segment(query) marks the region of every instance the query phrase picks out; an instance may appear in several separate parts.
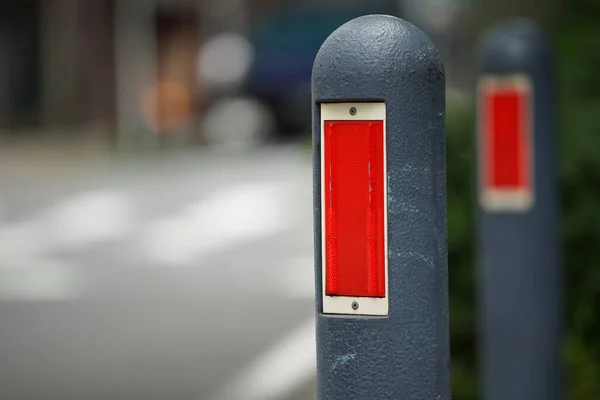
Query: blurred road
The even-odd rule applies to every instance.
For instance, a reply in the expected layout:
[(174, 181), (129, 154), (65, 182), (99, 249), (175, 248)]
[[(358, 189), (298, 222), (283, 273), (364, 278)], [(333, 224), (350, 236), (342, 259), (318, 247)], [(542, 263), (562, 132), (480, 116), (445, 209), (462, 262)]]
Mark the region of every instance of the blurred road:
[(0, 372), (0, 399), (120, 399), (223, 400), (314, 399), (314, 357), (311, 158), (307, 150), (288, 147), (263, 149), (241, 154), (194, 152), (133, 159), (95, 157), (92, 162), (69, 162), (77, 153), (50, 156), (43, 160), (0, 160)]

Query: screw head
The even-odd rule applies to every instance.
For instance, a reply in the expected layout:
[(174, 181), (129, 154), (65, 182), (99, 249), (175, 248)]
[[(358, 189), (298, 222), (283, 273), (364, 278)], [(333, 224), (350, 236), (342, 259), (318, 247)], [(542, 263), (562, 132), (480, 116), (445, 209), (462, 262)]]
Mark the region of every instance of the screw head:
[(356, 310), (354, 311), (358, 310), (359, 306), (358, 301), (357, 303), (356, 301), (352, 303), (352, 306), (353, 310)]
[(357, 111), (358, 110), (354, 107), (351, 107), (349, 110), (350, 115), (354, 116), (355, 114), (356, 116)]

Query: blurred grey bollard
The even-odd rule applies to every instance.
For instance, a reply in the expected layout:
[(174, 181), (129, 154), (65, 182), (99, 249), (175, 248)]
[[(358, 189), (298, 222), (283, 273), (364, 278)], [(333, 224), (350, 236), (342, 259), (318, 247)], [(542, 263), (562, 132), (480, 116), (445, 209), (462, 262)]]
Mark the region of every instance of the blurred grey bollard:
[(317, 331), (317, 391), (319, 400), (380, 400), (393, 399), (450, 400), (450, 371), (447, 274), (445, 124), (445, 78), (443, 66), (437, 51), (426, 35), (410, 23), (392, 16), (370, 15), (352, 20), (339, 28), (324, 42), (314, 62), (312, 80), (313, 118), (315, 263)]
[(557, 400), (562, 398), (561, 346), (562, 282), (560, 270), (561, 258), (558, 221), (559, 203), (558, 199), (555, 125), (553, 53), (549, 42), (536, 26), (524, 19), (514, 19), (494, 27), (484, 36), (479, 55), (478, 104), (478, 159), (479, 205), (478, 212), (480, 285), (480, 318), (483, 385), (486, 400)]

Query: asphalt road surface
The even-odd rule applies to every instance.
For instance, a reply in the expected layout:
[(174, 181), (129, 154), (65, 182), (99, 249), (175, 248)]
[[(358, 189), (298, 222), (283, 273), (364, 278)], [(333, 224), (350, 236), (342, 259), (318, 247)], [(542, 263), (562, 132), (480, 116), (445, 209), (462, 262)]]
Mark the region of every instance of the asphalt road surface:
[(0, 399), (57, 399), (282, 400), (314, 400), (315, 371), (311, 161), (308, 150), (278, 147), (237, 154), (198, 152), (132, 159), (99, 159), (69, 166), (67, 153), (56, 161), (70, 167), (38, 166), (13, 163), (0, 171)]

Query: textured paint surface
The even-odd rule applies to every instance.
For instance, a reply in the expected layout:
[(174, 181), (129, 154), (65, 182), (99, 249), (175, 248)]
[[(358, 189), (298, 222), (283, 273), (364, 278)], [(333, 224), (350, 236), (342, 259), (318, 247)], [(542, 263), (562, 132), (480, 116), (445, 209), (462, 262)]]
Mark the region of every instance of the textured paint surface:
[(553, 55), (548, 42), (536, 27), (524, 20), (514, 20), (495, 27), (485, 36), (480, 51), (480, 74), (489, 76), (522, 73), (531, 77), (533, 84), (534, 168), (533, 184), (537, 201), (528, 213), (489, 213), (479, 210), (479, 275), (482, 279), (481, 290), (480, 326), (483, 337), (482, 349), (485, 399), (490, 400), (556, 400), (564, 398), (561, 367), (561, 334), (562, 284), (560, 266), (556, 140), (554, 129), (554, 84)]
[[(324, 400), (450, 399), (446, 226), (445, 103), (445, 82), (443, 66), (437, 51), (426, 35), (413, 25), (395, 17), (376, 15), (360, 17), (347, 23), (334, 32), (324, 43), (315, 60), (312, 79), (313, 109), (315, 251), (316, 293), (322, 293), (321, 271), (320, 136), (320, 102), (385, 101), (387, 111), (387, 135), (388, 231), (390, 312), (388, 318), (322, 315), (322, 297), (316, 295), (318, 398)], [(331, 368), (341, 355), (357, 354), (342, 367)]]

